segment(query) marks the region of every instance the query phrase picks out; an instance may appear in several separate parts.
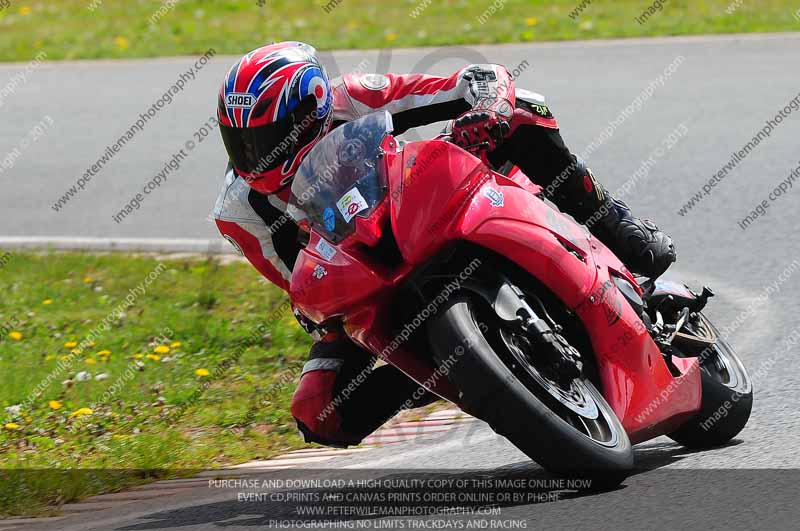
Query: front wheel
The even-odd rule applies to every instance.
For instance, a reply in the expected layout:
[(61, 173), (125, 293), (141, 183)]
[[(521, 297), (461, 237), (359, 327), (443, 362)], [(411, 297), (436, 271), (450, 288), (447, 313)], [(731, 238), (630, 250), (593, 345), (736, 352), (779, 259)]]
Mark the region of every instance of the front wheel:
[(530, 351), (530, 342), (522, 330), (499, 320), (483, 301), (461, 295), (452, 299), (429, 328), (429, 339), (438, 367), (447, 367), (447, 375), (460, 391), (461, 404), (465, 410), (490, 424), (494, 431), (506, 437), (519, 449), (549, 471), (566, 476), (589, 476), (606, 486), (620, 482), (633, 467), (633, 454), (630, 441), (619, 420), (599, 392), (588, 379), (582, 376), (565, 382), (542, 367), (541, 357)]
[(732, 439), (744, 428), (751, 414), (753, 398), (753, 388), (751, 380), (738, 356), (728, 342), (721, 337), (716, 327), (703, 315), (699, 313), (697, 321), (691, 324), (689, 334), (681, 334), (675, 342), (683, 349), (699, 351), (696, 355), (700, 357), (701, 368), (702, 400), (701, 410), (679, 429), (668, 436), (688, 448), (702, 449), (723, 445)]

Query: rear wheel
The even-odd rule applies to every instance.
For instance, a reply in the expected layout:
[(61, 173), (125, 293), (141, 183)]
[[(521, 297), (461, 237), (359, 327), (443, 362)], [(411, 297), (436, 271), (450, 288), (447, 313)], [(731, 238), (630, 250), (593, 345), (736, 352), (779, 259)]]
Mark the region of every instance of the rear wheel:
[[(633, 454), (630, 442), (620, 422), (594, 385), (584, 375), (568, 379), (553, 372), (541, 352), (537, 353), (525, 331), (516, 324), (500, 320), (482, 299), (461, 295), (452, 299), (429, 328), (429, 340), (433, 348), (435, 358), (440, 367), (448, 367), (448, 376), (460, 391), (461, 405), (469, 412), (489, 423), (496, 432), (506, 437), (522, 451), (546, 469), (562, 475), (594, 477), (604, 487), (620, 482), (633, 467)], [(561, 336), (556, 337), (567, 348), (571, 348)]]
[(699, 314), (697, 319), (688, 326), (688, 333), (681, 333), (674, 344), (683, 350), (695, 352), (694, 356), (699, 356), (701, 363), (702, 403), (700, 411), (678, 430), (668, 436), (686, 447), (701, 449), (722, 445), (734, 438), (745, 426), (751, 414), (753, 397), (752, 383), (741, 361), (728, 342), (720, 336), (715, 326), (704, 315)]

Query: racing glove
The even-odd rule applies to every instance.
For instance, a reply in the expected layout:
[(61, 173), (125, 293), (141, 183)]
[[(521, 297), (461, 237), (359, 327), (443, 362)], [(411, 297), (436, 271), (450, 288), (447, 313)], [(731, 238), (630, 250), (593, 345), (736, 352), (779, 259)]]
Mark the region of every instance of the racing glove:
[(474, 108), (464, 113), (454, 120), (451, 132), (452, 141), (457, 145), (470, 152), (491, 151), (498, 147), (505, 139), (511, 128), (511, 119), (513, 115), (513, 105), (508, 100), (500, 98), (488, 98), (479, 101)]

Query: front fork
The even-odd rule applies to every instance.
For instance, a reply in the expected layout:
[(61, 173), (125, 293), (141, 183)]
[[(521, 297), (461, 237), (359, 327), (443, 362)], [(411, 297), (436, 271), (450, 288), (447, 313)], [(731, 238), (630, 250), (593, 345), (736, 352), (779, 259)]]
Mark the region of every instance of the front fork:
[[(582, 375), (583, 365), (579, 352), (570, 346), (560, 334), (564, 329), (550, 317), (541, 301), (535, 296), (527, 295), (507, 278), (499, 274), (498, 283), (494, 286), (477, 283), (467, 283), (462, 287), (481, 296), (491, 307), (495, 314), (506, 326), (515, 327), (523, 331), (530, 340), (530, 348), (522, 349), (532, 358), (542, 356), (550, 368), (553, 375), (562, 381), (567, 382)], [(538, 314), (528, 302), (529, 297), (539, 310)]]

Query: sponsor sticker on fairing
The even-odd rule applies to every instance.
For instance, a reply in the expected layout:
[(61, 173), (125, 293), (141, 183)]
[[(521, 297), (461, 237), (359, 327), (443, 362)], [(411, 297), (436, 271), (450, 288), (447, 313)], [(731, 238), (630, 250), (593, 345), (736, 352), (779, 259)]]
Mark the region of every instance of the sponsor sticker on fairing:
[(339, 210), (343, 217), (345, 222), (349, 223), (357, 214), (367, 209), (368, 205), (357, 187), (354, 187), (343, 195), (336, 203)]
[(327, 275), (327, 271), (321, 264), (317, 264), (314, 269), (312, 273), (312, 275), (315, 279), (320, 280)]
[(331, 232), (335, 229), (336, 222), (335, 215), (333, 208), (327, 207), (323, 212), (323, 222), (326, 229)]
[(485, 196), (490, 199), (491, 205), (496, 208), (504, 206), (504, 194), (498, 190), (490, 187), (487, 187), (484, 192)]
[(316, 245), (315, 249), (325, 260), (330, 261), (335, 255), (337, 251), (333, 246), (329, 244), (326, 240), (321, 238)]

